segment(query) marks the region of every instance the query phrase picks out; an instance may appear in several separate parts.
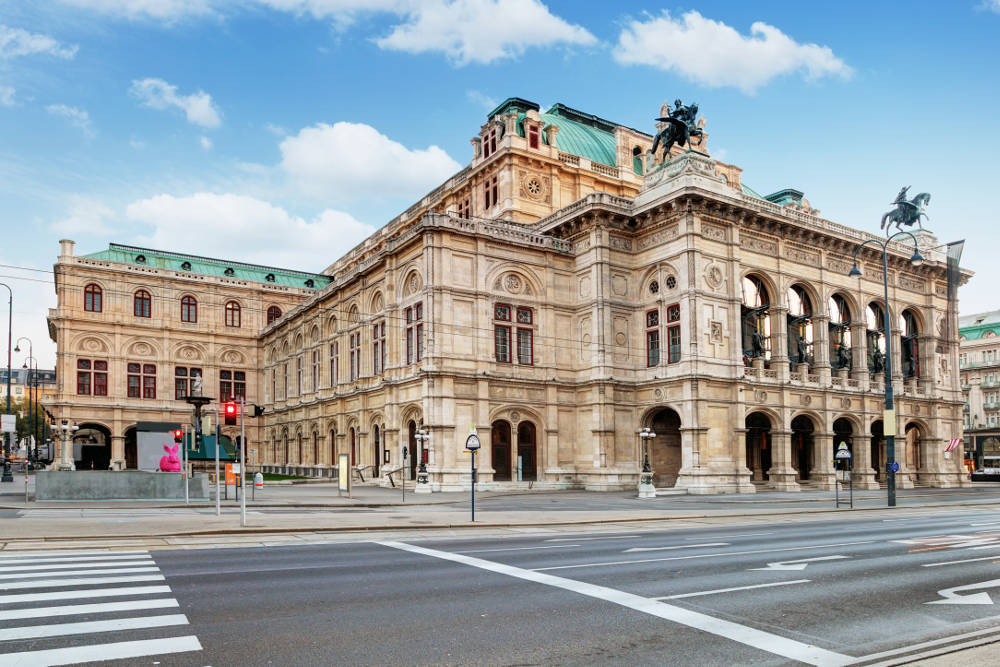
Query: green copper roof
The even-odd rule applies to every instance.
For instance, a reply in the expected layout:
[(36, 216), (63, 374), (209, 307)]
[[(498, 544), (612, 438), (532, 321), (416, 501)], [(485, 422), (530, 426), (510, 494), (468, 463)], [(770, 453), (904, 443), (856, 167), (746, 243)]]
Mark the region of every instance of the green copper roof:
[(986, 333), (989, 332), (996, 336), (1000, 336), (1000, 311), (991, 311), (991, 312), (959, 317), (959, 334), (967, 340), (971, 340), (983, 338)]
[(320, 289), (331, 282), (331, 277), (325, 275), (244, 263), (117, 244), (112, 243), (107, 250), (85, 255), (82, 257), (139, 266), (145, 266), (211, 276), (309, 289)]
[(743, 193), (760, 199), (764, 199), (764, 197), (754, 190), (741, 182), (741, 186)]
[(540, 115), (544, 125), (552, 124), (558, 127), (557, 144), (561, 151), (588, 158), (592, 161), (611, 166), (615, 166), (616, 147), (614, 133), (614, 124), (594, 116), (582, 114), (560, 104), (556, 104), (548, 110)]

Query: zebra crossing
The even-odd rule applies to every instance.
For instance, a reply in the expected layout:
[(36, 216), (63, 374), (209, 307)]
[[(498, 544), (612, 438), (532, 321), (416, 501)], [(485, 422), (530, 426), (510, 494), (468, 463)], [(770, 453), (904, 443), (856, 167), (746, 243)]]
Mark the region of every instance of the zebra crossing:
[(0, 666), (34, 667), (136, 658), (203, 650), (197, 636), (189, 634), (189, 622), (185, 614), (177, 613), (180, 607), (149, 551), (78, 551), (0, 553)]

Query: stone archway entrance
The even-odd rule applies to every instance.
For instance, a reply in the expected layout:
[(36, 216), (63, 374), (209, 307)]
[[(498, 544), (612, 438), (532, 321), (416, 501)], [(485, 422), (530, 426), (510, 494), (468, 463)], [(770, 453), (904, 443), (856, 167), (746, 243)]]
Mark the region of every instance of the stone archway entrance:
[(922, 467), (923, 463), (921, 458), (920, 443), (923, 435), (919, 424), (912, 422), (906, 425), (905, 430), (905, 454), (906, 470), (912, 481), (917, 481), (917, 473)]
[(110, 468), (111, 454), (111, 434), (109, 429), (99, 424), (83, 423), (73, 437), (74, 458), (77, 470), (106, 470)]
[(138, 469), (138, 456), (137, 433), (136, 427), (129, 427), (124, 434), (124, 443), (125, 469)]
[(663, 408), (653, 415), (651, 429), (656, 434), (649, 446), (650, 463), (653, 470), (653, 483), (655, 487), (664, 488), (673, 487), (676, 483), (682, 463), (681, 433), (680, 435), (681, 419), (673, 409)]
[(497, 420), (492, 423), (491, 432), (491, 459), (494, 472), (493, 481), (511, 481), (511, 428), (510, 423), (504, 420)]
[(410, 420), (408, 424), (408, 469), (409, 475), (408, 479), (416, 479), (416, 474), (418, 462), (416, 431), (418, 426), (414, 420)]
[(886, 456), (886, 442), (884, 437), (883, 424), (882, 420), (875, 420), (871, 426), (871, 437), (870, 441), (871, 455), (871, 467), (875, 472), (875, 478), (880, 484), (887, 479), (884, 470), (887, 459)]
[(813, 460), (813, 441), (814, 425), (811, 419), (805, 415), (800, 415), (791, 421), (792, 464), (798, 473), (797, 477), (798, 481), (808, 480), (810, 472), (815, 464)]
[(755, 412), (747, 416), (745, 421), (746, 431), (746, 464), (751, 473), (751, 482), (763, 482), (769, 479), (768, 472), (772, 466), (771, 445), (771, 436), (770, 431), (772, 426), (770, 418), (766, 414)]
[(537, 458), (536, 429), (534, 423), (530, 421), (521, 421), (518, 425), (517, 431), (518, 435), (517, 454), (520, 465), (521, 474), (520, 481), (533, 481), (537, 480)]

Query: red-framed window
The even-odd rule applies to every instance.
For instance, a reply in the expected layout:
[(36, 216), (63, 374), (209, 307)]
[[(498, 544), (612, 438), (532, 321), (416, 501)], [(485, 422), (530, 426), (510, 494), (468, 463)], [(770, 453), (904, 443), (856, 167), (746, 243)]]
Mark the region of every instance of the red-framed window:
[(234, 327), (239, 328), (241, 325), (241, 309), (239, 304), (234, 301), (228, 301), (225, 305), (225, 325), (229, 327)]
[(136, 317), (149, 318), (151, 317), (151, 296), (148, 291), (140, 289), (134, 293), (134, 314)]
[(225, 402), (231, 400), (238, 400), (246, 397), (246, 372), (241, 370), (229, 369), (222, 369), (219, 373), (220, 402)]
[(533, 332), (531, 329), (517, 328), (517, 352), (518, 364), (525, 365), (533, 365)]
[(181, 298), (181, 318), (182, 322), (195, 323), (197, 322), (197, 300), (192, 296), (188, 295)]
[(680, 361), (681, 357), (681, 328), (679, 323), (681, 319), (679, 304), (674, 304), (667, 307), (667, 344), (668, 350), (667, 363), (676, 363)]
[(489, 209), (498, 203), (498, 185), (497, 176), (490, 177), (487, 177), (484, 182), (484, 208)]
[(330, 385), (334, 387), (338, 384), (339, 378), (339, 342), (334, 342), (329, 345), (329, 353), (330, 357), (329, 361), (330, 367)]
[(539, 128), (535, 125), (530, 126), (528, 131), (529, 147), (534, 149), (538, 149), (540, 143), (539, 138)]
[(659, 309), (647, 311), (646, 316), (646, 337), (647, 367), (653, 367), (659, 365), (660, 359), (660, 341), (659, 318)]
[(483, 151), (484, 157), (488, 157), (497, 151), (497, 128), (493, 127), (484, 137)]
[(373, 371), (374, 374), (381, 374), (385, 369), (386, 352), (385, 331), (385, 321), (372, 325)]
[(495, 355), (496, 361), (500, 363), (512, 363), (510, 346), (511, 327), (506, 325), (495, 325), (494, 329)]
[(108, 360), (77, 359), (77, 395), (107, 396), (108, 388), (107, 376), (108, 372)]
[(192, 395), (192, 385), (194, 378), (202, 376), (202, 369), (194, 367), (178, 367), (175, 367), (175, 400), (182, 400), (188, 396)]
[(406, 325), (405, 333), (406, 347), (406, 362), (408, 365), (420, 361), (423, 356), (423, 305), (421, 301), (405, 309)]
[(494, 319), (496, 320), (509, 322), (511, 319), (511, 306), (507, 304), (499, 303), (494, 305)]
[(130, 361), (127, 365), (127, 396), (131, 398), (156, 399), (156, 364), (142, 364)]
[(517, 323), (529, 325), (533, 324), (533, 312), (531, 308), (519, 307), (516, 310)]
[(360, 375), (360, 357), (361, 353), (360, 346), (360, 333), (353, 333), (349, 335), (349, 352), (350, 380), (354, 381), (358, 379)]
[(282, 313), (281, 309), (277, 306), (273, 305), (267, 308), (266, 319), (267, 324), (270, 324), (281, 317)]
[(296, 379), (297, 395), (301, 396), (303, 392), (303, 378), (302, 357), (300, 354), (296, 359)]
[(312, 383), (311, 388), (313, 392), (317, 391), (319, 389), (320, 369), (320, 349), (315, 349), (312, 353)]
[(84, 305), (85, 311), (92, 312), (102, 312), (102, 299), (103, 293), (102, 289), (99, 285), (91, 283), (86, 286), (84, 290)]
[(288, 397), (289, 371), (289, 366), (286, 361), (283, 365), (283, 391), (282, 398), (285, 399)]
[(458, 203), (458, 209), (457, 213), (459, 218), (469, 218), (471, 214), (471, 199), (467, 197), (463, 200)]

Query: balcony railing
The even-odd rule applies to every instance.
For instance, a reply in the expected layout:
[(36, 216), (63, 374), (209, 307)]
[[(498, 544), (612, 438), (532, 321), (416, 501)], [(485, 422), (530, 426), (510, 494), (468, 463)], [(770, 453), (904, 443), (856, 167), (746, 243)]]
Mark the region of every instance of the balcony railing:
[(988, 401), (983, 404), (985, 410), (996, 410), (1000, 409), (1000, 402), (994, 401)]

